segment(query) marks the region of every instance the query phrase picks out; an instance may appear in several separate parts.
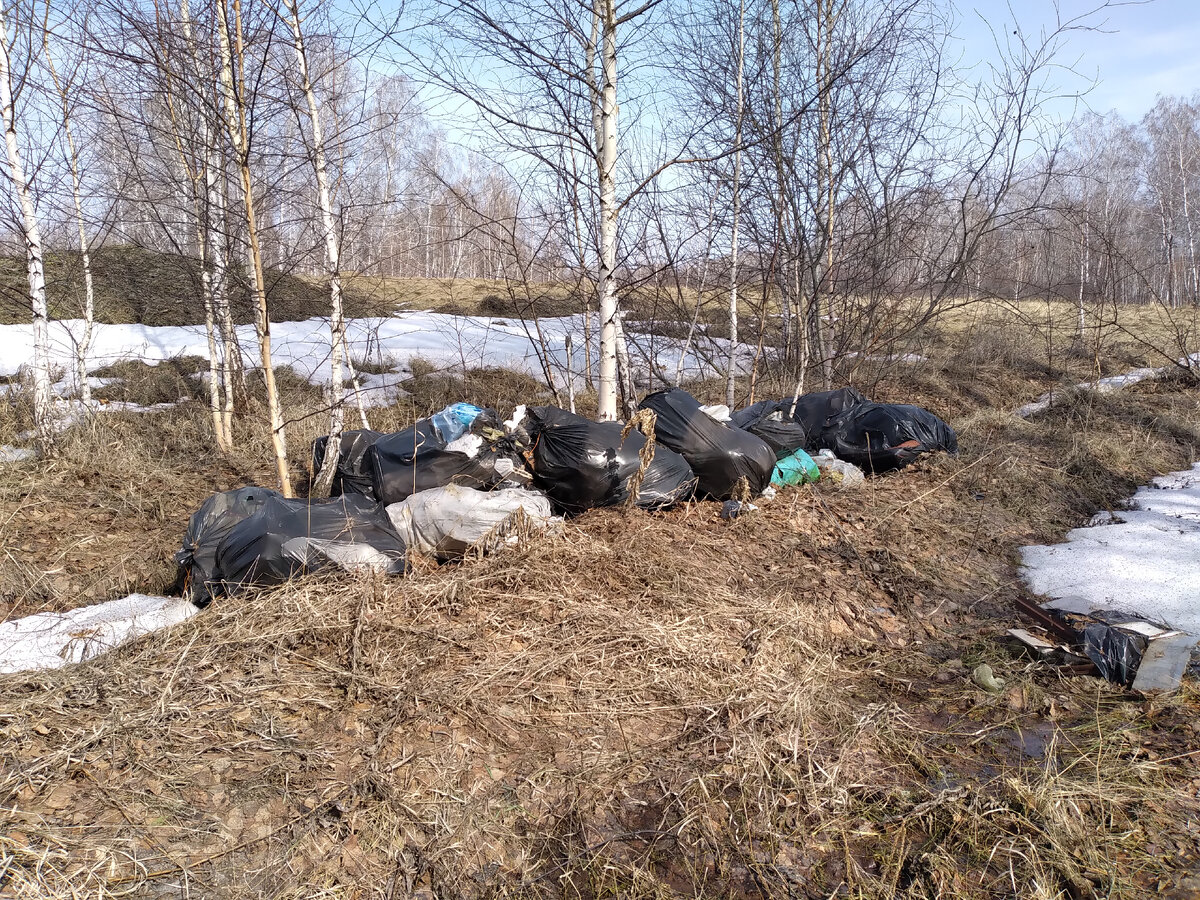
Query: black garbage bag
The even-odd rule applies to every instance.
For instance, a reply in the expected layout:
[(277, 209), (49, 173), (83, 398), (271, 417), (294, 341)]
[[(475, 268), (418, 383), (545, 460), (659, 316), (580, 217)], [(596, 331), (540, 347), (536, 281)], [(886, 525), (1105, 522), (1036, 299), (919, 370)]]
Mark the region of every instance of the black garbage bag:
[(740, 481), (744, 478), (752, 496), (759, 495), (769, 484), (776, 461), (776, 454), (766, 442), (749, 432), (717, 422), (701, 410), (699, 402), (687, 392), (678, 387), (653, 393), (644, 398), (639, 408), (654, 410), (657, 417), (655, 432), (658, 443), (675, 451), (685, 458), (698, 478), (697, 490), (700, 494), (717, 500), (738, 499), (733, 496)]
[(405, 570), (406, 548), (381, 505), (354, 493), (326, 500), (289, 499), (276, 494), (267, 498), (256, 511), (231, 527), (217, 545), (211, 577), (199, 585), (193, 578), (194, 590), (204, 591), (209, 598), (231, 594), (246, 586), (280, 583), (297, 574), (335, 564), (350, 569), (363, 568), (397, 575)]
[(516, 440), (482, 424), (477, 427), (491, 435), (491, 441), (480, 436), (469, 452), (449, 449), (434, 432), (421, 432), (420, 424), (395, 435), (385, 435), (367, 449), (366, 465), (369, 469), (375, 498), (385, 504), (399, 502), (419, 491), (455, 484), (482, 490), (509, 484), (513, 475), (525, 466)]
[[(804, 394), (797, 398), (792, 418), (804, 429), (807, 439), (802, 449), (811, 450), (830, 449), (833, 432), (840, 418), (848, 411), (862, 404), (871, 402), (853, 386), (840, 389)], [(785, 410), (791, 409), (791, 398), (786, 398), (782, 403)]]
[(175, 553), (174, 558), (179, 567), (178, 583), (191, 600), (201, 606), (205, 605), (211, 598), (205, 586), (215, 580), (217, 547), (232, 528), (261, 509), (268, 500), (280, 496), (275, 490), (257, 487), (246, 487), (213, 494), (192, 515), (184, 535), (181, 549)]
[[(340, 437), (340, 448), (337, 467), (331, 487), (330, 496), (338, 496), (344, 494), (359, 494), (374, 499), (370, 468), (366, 458), (368, 448), (383, 437), (384, 433), (366, 429), (344, 431)], [(312, 464), (314, 475), (321, 470), (329, 435), (321, 435), (312, 444)]]
[(805, 428), (787, 414), (792, 401), (768, 401), (759, 402), (732, 414), (731, 421), (734, 426), (757, 436), (766, 442), (774, 452), (777, 459), (782, 459), (807, 446), (808, 438)]
[(1135, 678), (1148, 642), (1144, 636), (1124, 632), (1105, 623), (1099, 622), (1086, 625), (1082, 633), (1084, 651), (1096, 666), (1101, 676), (1112, 682), (1126, 686), (1130, 686)]
[(957, 454), (957, 436), (949, 425), (927, 410), (907, 404), (881, 404), (867, 402), (851, 408), (838, 419), (824, 445), (839, 458), (855, 464), (866, 471), (878, 473), (903, 468), (925, 452), (942, 451)]
[[(591, 508), (619, 504), (629, 497), (629, 480), (640, 468), (640, 454), (646, 439), (634, 429), (622, 440), (623, 425), (613, 422), (597, 423), (553, 406), (530, 408), (525, 419), (525, 427), (533, 443), (532, 454), (533, 484), (550, 498), (557, 511), (569, 515), (579, 514)], [(696, 487), (696, 478), (685, 458), (659, 443), (638, 491), (637, 506), (647, 509), (666, 508), (689, 498)]]

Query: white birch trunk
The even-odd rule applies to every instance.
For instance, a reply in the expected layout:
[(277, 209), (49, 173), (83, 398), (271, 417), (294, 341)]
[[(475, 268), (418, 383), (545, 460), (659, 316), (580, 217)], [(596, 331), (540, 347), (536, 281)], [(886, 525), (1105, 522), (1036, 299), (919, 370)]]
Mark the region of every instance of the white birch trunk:
[(226, 114), (226, 124), (238, 156), (243, 197), (245, 203), (247, 232), (256, 305), (256, 332), (260, 347), (260, 356), (267, 397), (269, 421), (281, 494), (288, 498), (293, 495), (288, 467), (285, 430), (271, 358), (270, 325), (266, 299), (262, 258), (257, 229), (252, 180), (249, 165), (249, 152), (244, 99), (237, 91), (237, 84), (244, 84), (244, 56), (240, 12), (240, 0), (234, 0), (236, 31), (236, 51), (239, 76), (236, 83), (234, 77), (234, 49), (231, 45), (228, 15), (224, 0), (218, 0), (217, 7), (221, 69), (219, 78)]
[(235, 364), (240, 371), (242, 364), (228, 294), (228, 253), (226, 237), (226, 208), (224, 190), (225, 167), (220, 154), (210, 143), (206, 148), (207, 228), (208, 252), (211, 262), (211, 292), (214, 310), (221, 333), (221, 379), (223, 390), (221, 409), (222, 429), (231, 447), (233, 438), (232, 425), (235, 391)]
[(54, 453), (56, 433), (54, 410), (51, 394), (47, 304), (41, 234), (33, 202), (31, 188), (26, 176), (18, 139), (15, 105), (12, 90), (12, 75), (9, 36), (4, 8), (0, 6), (0, 118), (3, 124), (11, 181), (21, 209), (34, 343), (34, 363), (32, 372), (34, 419), (37, 447), (44, 456)]
[(1192, 220), (1190, 215), (1189, 192), (1189, 179), (1185, 164), (1183, 152), (1183, 137), (1181, 134), (1178, 154), (1181, 179), (1181, 189), (1182, 207), (1188, 240), (1191, 290), (1191, 302), (1196, 304), (1198, 292), (1200, 292), (1200, 270), (1197, 265), (1196, 243)]
[(616, 200), (615, 168), (617, 157), (617, 70), (616, 17), (614, 0), (595, 0), (594, 16), (598, 18), (602, 35), (601, 56), (601, 80), (598, 97), (593, 96), (593, 103), (598, 103), (598, 115), (596, 119), (596, 144), (600, 201), (600, 267), (599, 286), (600, 338), (598, 404), (599, 421), (614, 421), (617, 417), (617, 361), (620, 326), (615, 276), (617, 229), (619, 211)]
[[(227, 425), (222, 408), (222, 384), (229, 385), (229, 378), (222, 379), (222, 360), (214, 295), (214, 278), (210, 268), (214, 254), (211, 249), (213, 223), (211, 205), (212, 184), (214, 179), (211, 129), (206, 124), (201, 134), (205, 155), (204, 176), (206, 184), (205, 196), (200, 197), (199, 175), (192, 176), (183, 148), (183, 137), (174, 125), (181, 161), (192, 183), (192, 196), (201, 273), (201, 281), (209, 359), (209, 402), (215, 440), (219, 449), (229, 451), (232, 447), (231, 423)], [(180, 0), (180, 13), (183, 32), (193, 69), (184, 77), (199, 79), (203, 70), (193, 39), (189, 0)]]
[(1080, 260), (1080, 282), (1078, 296), (1078, 340), (1082, 346), (1086, 326), (1085, 311), (1085, 288), (1088, 266), (1088, 224), (1086, 215), (1081, 231)]
[(735, 404), (736, 355), (738, 340), (738, 247), (741, 200), (740, 182), (742, 155), (742, 136), (744, 105), (744, 57), (745, 49), (744, 26), (745, 5), (743, 1), (739, 6), (738, 37), (738, 65), (736, 77), (736, 111), (733, 189), (733, 215), (730, 257), (729, 342), (726, 379), (726, 403), (732, 410)]
[(72, 193), (77, 223), (85, 290), (85, 297), (83, 313), (84, 332), (76, 347), (76, 376), (80, 399), (87, 406), (91, 400), (91, 391), (87, 376), (87, 357), (91, 347), (94, 317), (94, 292), (89, 249), (81, 198), (81, 182), (79, 170), (78, 155), (71, 124), (69, 96), (58, 78), (50, 49), (49, 29), (43, 26), (43, 47), (48, 68), (62, 107), (62, 118), (68, 149), (68, 159), (72, 185)]
[(291, 17), (290, 23), (301, 84), (308, 109), (312, 135), (312, 157), (325, 246), (325, 273), (328, 278), (330, 291), (331, 369), (330, 399), (331, 409), (329, 438), (323, 462), (310, 493), (316, 497), (328, 497), (335, 474), (341, 435), (344, 427), (344, 390), (342, 364), (345, 348), (345, 329), (340, 271), (340, 247), (333, 214), (319, 106), (310, 79), (297, 0), (284, 0)]
[[(708, 236), (703, 262), (700, 269), (692, 315), (687, 333), (676, 364), (673, 386), (677, 387), (681, 386), (683, 371), (687, 355), (690, 350), (698, 325), (698, 321), (704, 294), (707, 284), (707, 275), (711, 257), (711, 249), (714, 236), (713, 231), (717, 194), (715, 190), (710, 195), (710, 208), (705, 232)], [(682, 301), (682, 292), (679, 297)]]

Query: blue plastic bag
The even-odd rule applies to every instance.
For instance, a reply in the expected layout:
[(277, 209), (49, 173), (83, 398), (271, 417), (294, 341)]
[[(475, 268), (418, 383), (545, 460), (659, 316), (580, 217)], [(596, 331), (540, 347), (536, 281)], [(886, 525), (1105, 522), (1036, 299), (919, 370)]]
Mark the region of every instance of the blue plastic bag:
[(471, 427), (477, 417), (483, 412), (483, 408), (467, 403), (460, 402), (449, 405), (439, 412), (430, 417), (435, 430), (444, 443), (449, 443), (463, 436)]

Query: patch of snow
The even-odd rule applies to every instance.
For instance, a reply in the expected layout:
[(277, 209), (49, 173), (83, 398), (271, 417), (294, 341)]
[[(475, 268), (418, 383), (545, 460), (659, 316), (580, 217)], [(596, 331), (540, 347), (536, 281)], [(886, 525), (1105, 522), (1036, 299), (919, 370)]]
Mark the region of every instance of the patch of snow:
[[(537, 326), (505, 319), (413, 311), (382, 317), (352, 319), (346, 321), (346, 335), (351, 359), (390, 363), (411, 372), (411, 359), (421, 357), (437, 368), (459, 371), (465, 368), (496, 366), (515, 369), (546, 379), (540, 353), (544, 344), (551, 376), (559, 386), (565, 385), (568, 369), (581, 389), (588, 350), (581, 340), (574, 340), (569, 367), (566, 350), (567, 335), (577, 338), (583, 333), (583, 315), (541, 319)], [(93, 369), (123, 360), (139, 360), (151, 365), (182, 354), (208, 358), (207, 340), (203, 326), (155, 326), (96, 323), (88, 363)], [(278, 366), (290, 366), (298, 375), (320, 385), (330, 383), (329, 320), (317, 317), (302, 321), (272, 323), (273, 358)], [(636, 378), (646, 382), (651, 373), (673, 372), (684, 346), (682, 340), (629, 331), (627, 335)], [(0, 375), (13, 374), (34, 357), (31, 325), (0, 325)], [(726, 356), (729, 341), (705, 337), (703, 349), (693, 345), (684, 356), (683, 376), (698, 377), (718, 374)], [(51, 365), (73, 370), (76, 338), (83, 326), (80, 320), (59, 320), (50, 323)], [(402, 394), (403, 371), (359, 376), (364, 404), (389, 404)], [(257, 365), (259, 353), (252, 325), (237, 326), (237, 337), (247, 368)], [(737, 346), (737, 369), (748, 373), (755, 351), (753, 344)], [(592, 315), (592, 331), (599, 331), (598, 316)], [(108, 404), (106, 409), (128, 408)]]
[(1131, 509), (1092, 525), (1069, 532), (1065, 543), (1049, 546), (1022, 547), (1023, 576), (1032, 591), (1054, 598), (1048, 606), (1080, 613), (1109, 608), (1135, 614), (1200, 638), (1200, 462), (1190, 470), (1156, 478), (1152, 484), (1139, 489), (1131, 499)]
[[(1143, 381), (1156, 379), (1176, 370), (1176, 365), (1157, 368), (1138, 368), (1122, 374), (1101, 378), (1095, 381), (1079, 383), (1074, 387), (1078, 390), (1089, 390), (1098, 393), (1109, 393), (1120, 390)], [(1064, 393), (1060, 390), (1056, 392), (1048, 392), (1030, 403), (1019, 408), (1014, 415), (1020, 418), (1026, 418), (1050, 408), (1054, 395)], [(1200, 352), (1179, 359), (1178, 365), (1187, 368), (1200, 366)]]
[(93, 658), (131, 639), (178, 624), (200, 611), (186, 599), (132, 594), (127, 597), (60, 613), (40, 613), (0, 624), (0, 673), (52, 669)]

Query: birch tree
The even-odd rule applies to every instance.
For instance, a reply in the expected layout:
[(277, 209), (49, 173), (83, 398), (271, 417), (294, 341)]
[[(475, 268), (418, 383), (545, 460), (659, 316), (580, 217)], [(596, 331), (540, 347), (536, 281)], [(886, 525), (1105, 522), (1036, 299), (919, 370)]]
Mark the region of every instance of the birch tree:
[[(472, 103), (501, 144), (531, 160), (556, 185), (575, 185), (580, 193), (591, 193), (595, 197), (594, 220), (582, 223), (594, 243), (597, 305), (599, 310), (598, 407), (600, 420), (614, 420), (618, 415), (619, 357), (625, 357), (618, 286), (621, 213), (654, 176), (638, 181), (620, 151), (621, 126), (618, 81), (621, 52), (631, 52), (627, 29), (646, 24), (648, 15), (662, 0), (631, 3), (614, 0), (593, 0), (588, 6), (565, 0), (470, 0), (444, 4), (423, 63), (428, 77)], [(563, 204), (578, 214), (592, 205), (563, 197)], [(496, 91), (490, 73), (503, 70), (506, 90)], [(634, 402), (631, 374), (626, 366), (624, 394)], [(589, 164), (563, 168), (577, 155)]]
[(55, 451), (56, 427), (51, 392), (51, 370), (49, 352), (48, 310), (44, 269), (42, 234), (35, 208), (31, 183), (27, 177), (21, 150), (21, 138), (13, 82), (21, 80), (14, 72), (12, 53), (14, 43), (10, 34), (6, 10), (0, 5), (0, 122), (4, 130), (10, 185), (20, 206), (22, 236), (24, 240), (34, 347), (34, 363), (32, 369), (33, 409), (37, 447), (43, 455), (50, 455)]
[(325, 273), (329, 283), (331, 344), (330, 349), (331, 382), (330, 387), (331, 413), (329, 437), (324, 458), (311, 492), (312, 496), (324, 497), (329, 495), (336, 469), (341, 436), (344, 425), (344, 408), (343, 359), (346, 349), (340, 266), (340, 244), (333, 213), (320, 111), (310, 76), (298, 0), (284, 0), (292, 35), (301, 90), (304, 96), (311, 128), (311, 157), (316, 184), (325, 252)]
[(255, 328), (260, 347), (260, 357), (267, 398), (269, 421), (280, 489), (286, 498), (293, 496), (288, 465), (285, 429), (271, 357), (271, 332), (265, 285), (264, 268), (256, 216), (254, 191), (250, 163), (250, 134), (247, 122), (247, 88), (241, 0), (233, 0), (234, 22), (231, 30), (226, 0), (217, 0), (217, 24), (220, 65), (219, 83), (224, 104), (224, 125), (233, 145), (240, 176), (244, 204), (253, 293), (256, 311)]
[(742, 134), (745, 102), (744, 82), (745, 66), (745, 0), (740, 0), (737, 30), (736, 106), (735, 117), (734, 160), (732, 192), (732, 221), (730, 257), (729, 322), (729, 348), (726, 364), (726, 404), (732, 409), (735, 404), (736, 357), (738, 341), (738, 246), (741, 205)]
[(48, 71), (60, 103), (63, 128), (71, 183), (71, 192), (77, 227), (85, 293), (83, 311), (84, 329), (76, 347), (76, 378), (81, 401), (86, 405), (91, 402), (91, 390), (87, 374), (87, 360), (92, 341), (94, 314), (94, 294), (89, 241), (83, 207), (79, 154), (72, 125), (71, 99), (66, 84), (60, 79), (54, 63), (50, 40), (51, 30), (49, 22), (51, 5), (47, 2), (42, 25), (42, 45)]

